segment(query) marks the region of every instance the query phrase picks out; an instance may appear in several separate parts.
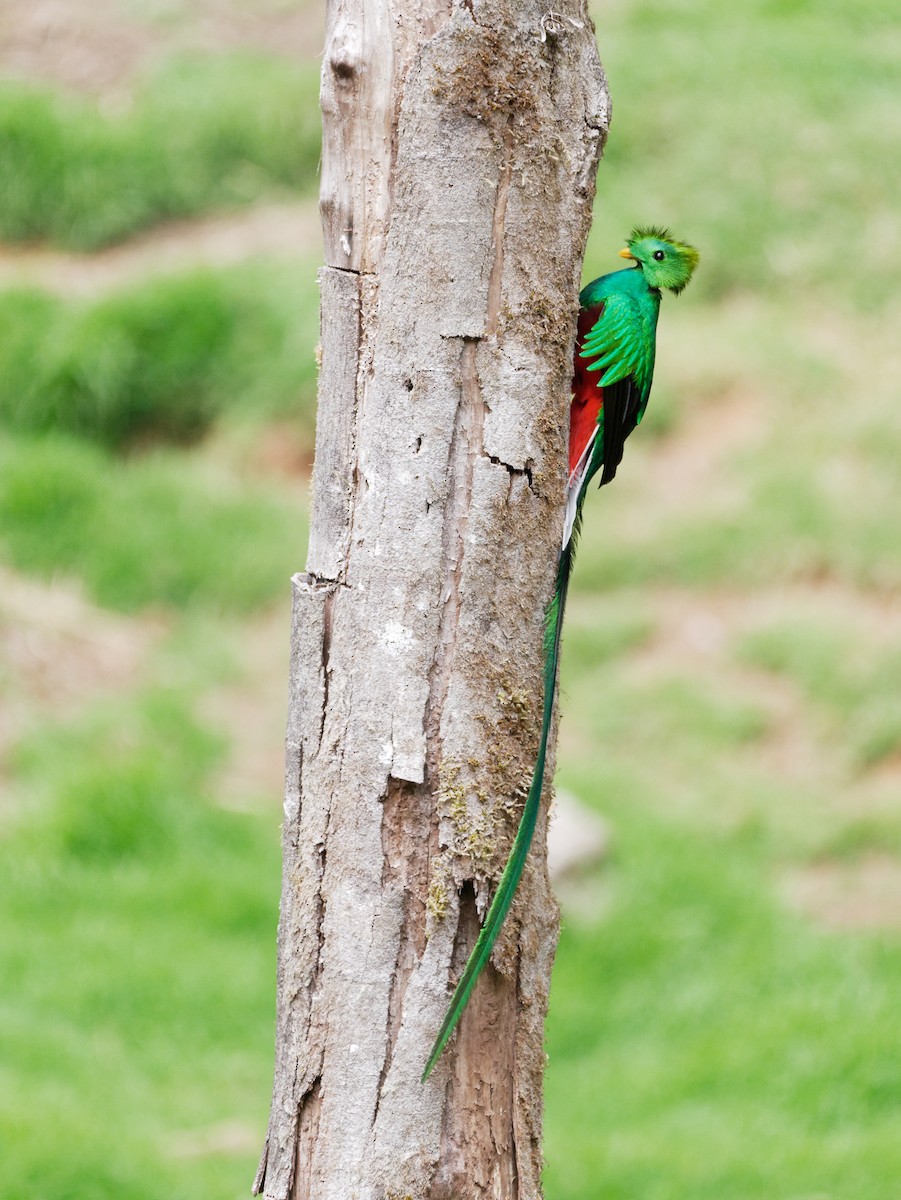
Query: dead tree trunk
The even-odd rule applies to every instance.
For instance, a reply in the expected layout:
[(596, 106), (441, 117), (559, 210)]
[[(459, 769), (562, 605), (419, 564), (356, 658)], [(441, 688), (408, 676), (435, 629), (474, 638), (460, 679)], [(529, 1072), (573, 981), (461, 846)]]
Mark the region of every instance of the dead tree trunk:
[(521, 1200), (539, 1197), (543, 1025), (558, 922), (545, 867), (542, 823), (514, 910), (455, 1039), (427, 1086), (418, 1081), (456, 974), (462, 967), (509, 847), (534, 761), (540, 712), (542, 631), (562, 527), (562, 492), (575, 310), (597, 162), (607, 126), (607, 95), (584, 0), (566, 0), (562, 15), (503, 0), (329, 0), (322, 89), (324, 132), (321, 205), (327, 264), (322, 271), (322, 364), (308, 573), (295, 577), (279, 957), (276, 1068), (269, 1132), (254, 1190), (273, 1200)]

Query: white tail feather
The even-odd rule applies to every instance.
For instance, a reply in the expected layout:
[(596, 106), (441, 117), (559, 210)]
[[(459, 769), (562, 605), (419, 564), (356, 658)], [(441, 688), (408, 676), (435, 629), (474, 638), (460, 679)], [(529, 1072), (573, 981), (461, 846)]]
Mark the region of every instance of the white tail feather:
[(565, 518), (562, 546), (564, 549), (570, 540), (578, 509), (578, 502), (585, 474), (598, 431), (596, 426), (567, 482)]

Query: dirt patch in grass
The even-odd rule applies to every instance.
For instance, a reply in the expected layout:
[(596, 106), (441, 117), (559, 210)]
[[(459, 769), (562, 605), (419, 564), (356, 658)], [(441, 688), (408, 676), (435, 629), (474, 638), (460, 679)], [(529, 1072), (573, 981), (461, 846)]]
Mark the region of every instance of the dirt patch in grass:
[(842, 931), (853, 931), (901, 927), (901, 860), (887, 853), (872, 852), (852, 861), (822, 861), (788, 872), (781, 881), (781, 891), (788, 904), (802, 914), (831, 929)]
[(254, 1123), (233, 1119), (190, 1131), (180, 1131), (165, 1138), (164, 1147), (172, 1157), (186, 1159), (247, 1153), (256, 1149), (259, 1142), (259, 1130)]
[(316, 201), (290, 204), (263, 204), (241, 212), (169, 223), (120, 245), (96, 253), (84, 254), (57, 251), (47, 247), (0, 246), (0, 287), (34, 285), (68, 297), (79, 296), (90, 298), (143, 277), (199, 267), (221, 268), (255, 257), (316, 257), (320, 254), (321, 236)]
[(0, 17), (0, 70), (3, 74), (56, 83), (75, 89), (93, 92), (109, 91), (121, 86), (146, 59), (153, 43), (140, 26), (128, 20), (120, 6), (110, 0), (16, 0), (5, 0)]
[(127, 687), (139, 681), (147, 655), (165, 628), (161, 619), (129, 619), (98, 609), (85, 600), (76, 585), (60, 582), (44, 585), (25, 579), (5, 567), (0, 572), (0, 755), (37, 722), (74, 713), (95, 695)]
[(286, 585), (286, 600), (264, 616), (245, 622), (240, 631), (240, 678), (208, 694), (201, 704), (202, 716), (228, 736), (229, 754), (211, 793), (224, 808), (254, 811), (271, 804), (273, 809), (280, 807), (284, 790), (284, 742), (287, 713), (290, 640), (290, 602)]
[(257, 0), (252, 6), (235, 0), (164, 0), (151, 4), (129, 3), (123, 0), (5, 0), (0, 13), (0, 74), (55, 84), (88, 93), (115, 97), (126, 93), (135, 73), (172, 54), (183, 50), (219, 52), (257, 50), (298, 60), (314, 58), (322, 50), (324, 20), (323, 6), (311, 3), (285, 3), (280, 0)]
[(760, 782), (763, 797), (767, 778), (773, 782), (774, 817), (779, 829), (787, 822), (799, 834), (798, 851), (807, 854), (812, 843), (826, 844), (863, 819), (894, 821), (901, 792), (901, 763), (895, 755), (869, 766), (859, 761), (844, 729), (835, 727), (837, 718), (819, 706), (795, 679), (742, 660), (740, 649), (745, 637), (784, 620), (845, 631), (861, 638), (895, 645), (901, 636), (901, 610), (891, 596), (825, 579), (821, 584), (786, 584), (748, 592), (705, 589), (654, 588), (636, 600), (654, 632), (622, 660), (627, 679), (643, 685), (675, 680), (689, 682), (711, 698), (722, 697), (724, 704), (747, 703), (762, 714), (761, 733), (733, 751), (737, 768)]
[(642, 479), (643, 503), (650, 511), (665, 511), (675, 503), (683, 510), (724, 506), (740, 498), (740, 492), (728, 469), (729, 459), (737, 452), (758, 442), (765, 434), (765, 407), (758, 396), (737, 391), (689, 409), (676, 431), (661, 440), (654, 448), (649, 469)]
[(798, 687), (789, 680), (735, 660), (734, 651), (742, 636), (773, 618), (797, 611), (813, 615), (833, 611), (837, 605), (855, 612), (858, 620), (868, 620), (868, 610), (874, 606), (886, 620), (893, 619), (877, 600), (865, 594), (845, 596), (846, 589), (789, 586), (747, 593), (710, 590), (655, 589), (642, 599), (652, 616), (655, 634), (629, 657), (629, 676), (642, 682), (674, 677), (689, 679), (717, 692), (743, 697), (766, 714), (767, 735), (755, 742), (754, 752), (763, 768), (783, 777), (813, 781), (842, 769), (823, 744), (817, 722)]

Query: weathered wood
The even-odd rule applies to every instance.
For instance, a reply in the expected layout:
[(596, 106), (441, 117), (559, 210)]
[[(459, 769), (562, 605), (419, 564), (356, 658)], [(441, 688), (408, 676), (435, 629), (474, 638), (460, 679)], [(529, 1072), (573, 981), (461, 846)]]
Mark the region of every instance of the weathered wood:
[(356, 381), (360, 332), (360, 278), (356, 273), (324, 267), (319, 274), (322, 321), (320, 334), (321, 364), (312, 491), (315, 520), (311, 527), (307, 566), (309, 572), (322, 578), (336, 580), (342, 577), (349, 550), (353, 481), (349, 466), (353, 460), (353, 441), (356, 410)]
[(269, 1134), (255, 1188), (271, 1200), (456, 1200), (539, 1197), (543, 1025), (557, 924), (539, 835), (506, 929), (450, 1048), (426, 1087), (418, 1077), (510, 844), (534, 758), (540, 713), (542, 628), (559, 546), (572, 336), (596, 167), (607, 124), (607, 94), (583, 0), (573, 0), (557, 21), (504, 1), (330, 0), (323, 74), (323, 217), (327, 267), (322, 276), (322, 365), (309, 576), (296, 578), (279, 954), (276, 1068)]

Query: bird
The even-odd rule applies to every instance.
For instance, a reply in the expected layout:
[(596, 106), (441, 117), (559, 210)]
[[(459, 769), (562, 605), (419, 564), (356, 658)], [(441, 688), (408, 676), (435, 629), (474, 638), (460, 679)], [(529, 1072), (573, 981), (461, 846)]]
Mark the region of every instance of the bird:
[(699, 252), (689, 244), (675, 239), (665, 227), (635, 227), (619, 254), (633, 265), (604, 275), (587, 284), (580, 293), (569, 424), (569, 459), (565, 493), (564, 529), (554, 592), (546, 614), (543, 675), (544, 701), (539, 745), (529, 791), (508, 858), (474, 947), (454, 991), (422, 1075), (422, 1083), (428, 1079), (462, 1015), (480, 973), (488, 961), (519, 884), (536, 825), (543, 786), (548, 739), (554, 707), (564, 613), (586, 494), (591, 480), (600, 472), (599, 488), (611, 483), (621, 462), (626, 439), (641, 422), (647, 407), (654, 374), (657, 321), (663, 289), (679, 295), (689, 282), (699, 260)]

